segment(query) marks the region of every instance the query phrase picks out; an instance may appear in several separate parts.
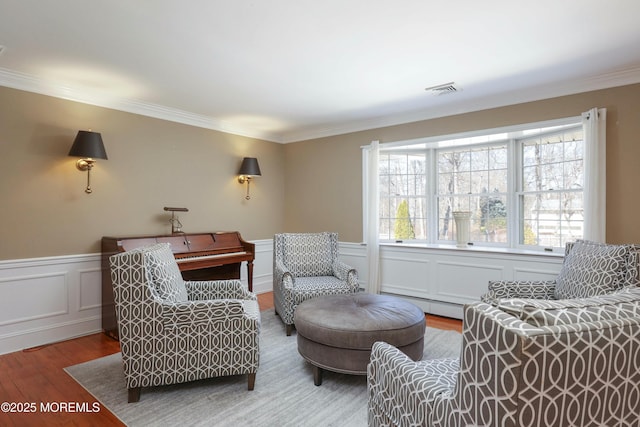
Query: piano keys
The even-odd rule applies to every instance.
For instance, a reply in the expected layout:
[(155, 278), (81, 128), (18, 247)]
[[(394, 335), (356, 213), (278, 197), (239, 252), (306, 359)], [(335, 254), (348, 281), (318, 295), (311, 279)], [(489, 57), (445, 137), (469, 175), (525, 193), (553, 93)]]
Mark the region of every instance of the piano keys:
[(111, 255), (147, 245), (164, 242), (169, 243), (184, 280), (198, 281), (205, 280), (240, 279), (240, 266), (245, 261), (247, 265), (247, 272), (248, 290), (253, 291), (253, 263), (255, 256), (255, 245), (243, 240), (238, 231), (228, 232), (202, 233), (123, 237), (102, 237), (102, 326), (106, 334), (117, 340), (118, 336), (110, 268), (108, 259)]

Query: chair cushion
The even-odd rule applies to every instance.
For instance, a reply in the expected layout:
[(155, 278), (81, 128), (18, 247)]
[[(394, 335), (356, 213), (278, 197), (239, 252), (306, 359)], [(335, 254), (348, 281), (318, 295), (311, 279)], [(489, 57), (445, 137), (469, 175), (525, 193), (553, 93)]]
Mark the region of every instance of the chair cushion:
[(619, 289), (623, 286), (625, 268), (629, 257), (629, 245), (612, 245), (602, 244), (585, 241), (577, 241), (567, 256), (556, 280), (555, 295), (556, 299), (582, 298), (607, 294)]
[(560, 300), (510, 299), (501, 300), (498, 308), (517, 317), (533, 326), (539, 327), (628, 318), (640, 317), (640, 288), (626, 288), (615, 293), (587, 298)]
[(337, 254), (334, 253), (332, 242), (332, 233), (310, 233), (288, 234), (284, 234), (284, 244), (285, 248), (283, 261), (291, 273), (296, 277), (323, 276), (329, 276), (333, 275), (332, 268), (332, 264)]
[[(633, 287), (640, 286), (640, 245), (634, 244), (625, 244), (623, 245), (614, 245), (617, 246), (623, 246), (628, 250), (625, 265), (623, 266), (622, 283), (622, 287)], [(615, 246), (604, 243), (601, 243), (580, 239), (575, 242), (570, 244), (571, 248), (575, 243), (580, 242), (584, 244), (599, 246)], [(569, 249), (569, 243), (566, 248)]]
[(159, 297), (164, 301), (174, 303), (188, 301), (188, 296), (186, 288), (174, 256), (168, 243), (159, 243), (145, 248), (145, 266), (149, 271), (151, 280), (154, 288)]

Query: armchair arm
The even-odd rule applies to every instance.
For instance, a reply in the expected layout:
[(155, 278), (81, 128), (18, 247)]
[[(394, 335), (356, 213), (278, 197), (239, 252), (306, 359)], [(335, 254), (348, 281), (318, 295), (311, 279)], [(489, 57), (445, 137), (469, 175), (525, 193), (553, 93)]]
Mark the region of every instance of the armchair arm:
[(512, 298), (545, 299), (555, 299), (555, 280), (547, 281), (490, 281), (488, 287), (488, 292), (481, 296), (481, 301), (494, 305), (496, 305), (499, 299)]
[(239, 280), (217, 280), (213, 281), (184, 281), (187, 292), (190, 301), (198, 301), (222, 299), (234, 299), (257, 300), (256, 296), (253, 292), (249, 292), (242, 284)]
[(274, 273), (273, 271), (274, 279), (274, 286), (279, 286), (282, 288), (292, 288), (295, 284), (294, 276), (292, 274), (282, 261), (276, 260), (274, 263)]
[(239, 300), (209, 300), (205, 301), (192, 301), (176, 303), (161, 303), (161, 313), (163, 325), (165, 330), (184, 328), (192, 328), (200, 326), (206, 326), (215, 323), (228, 321), (232, 319), (239, 319), (245, 316), (243, 303)]
[(343, 262), (338, 260), (333, 262), (332, 267), (333, 275), (341, 280), (347, 281), (348, 285), (355, 290), (359, 289), (357, 270)]
[(389, 420), (395, 425), (430, 425), (434, 401), (439, 398), (449, 396), (455, 388), (459, 367), (459, 359), (439, 359), (414, 362), (398, 349), (384, 342), (375, 342), (372, 348), (371, 361), (368, 367), (368, 386), (369, 408), (370, 414)]

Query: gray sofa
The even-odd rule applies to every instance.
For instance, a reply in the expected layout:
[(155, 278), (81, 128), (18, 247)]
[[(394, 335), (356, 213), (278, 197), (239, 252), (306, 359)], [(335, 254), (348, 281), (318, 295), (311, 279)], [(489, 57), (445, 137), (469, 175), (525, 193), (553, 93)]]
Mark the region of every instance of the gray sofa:
[(459, 359), (445, 359), (414, 362), (394, 347), (382, 342), (374, 343), (368, 370), (368, 398), (369, 426), (545, 426), (640, 426), (640, 288), (626, 288), (612, 294), (587, 298), (510, 305), (501, 308), (480, 302), (464, 306), (463, 343)]

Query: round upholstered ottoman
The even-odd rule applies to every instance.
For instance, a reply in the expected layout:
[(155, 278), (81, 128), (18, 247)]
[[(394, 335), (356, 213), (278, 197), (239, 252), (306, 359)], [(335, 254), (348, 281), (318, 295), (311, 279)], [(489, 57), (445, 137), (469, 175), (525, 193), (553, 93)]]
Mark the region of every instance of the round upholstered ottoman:
[(349, 295), (339, 295), (319, 297), (307, 300), (295, 308), (294, 321), (297, 333), (298, 352), (314, 366), (314, 383), (319, 386), (322, 382), (322, 370), (365, 376), (373, 342), (384, 341), (398, 348), (415, 361), (420, 360), (423, 353), (425, 326), (425, 317), (423, 311), (415, 305), (392, 296), (358, 293)]

